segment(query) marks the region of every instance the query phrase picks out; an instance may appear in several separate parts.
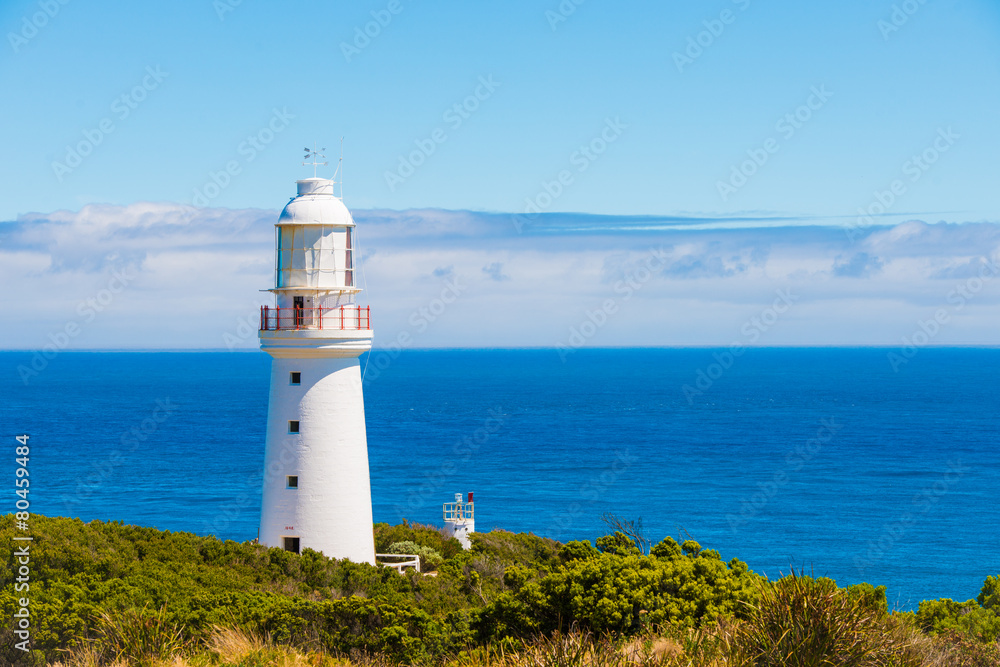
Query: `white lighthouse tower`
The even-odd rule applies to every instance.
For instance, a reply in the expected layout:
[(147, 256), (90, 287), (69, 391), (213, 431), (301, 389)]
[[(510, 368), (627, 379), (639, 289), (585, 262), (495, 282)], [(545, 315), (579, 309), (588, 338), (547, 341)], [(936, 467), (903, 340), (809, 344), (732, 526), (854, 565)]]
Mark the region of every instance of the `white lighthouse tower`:
[(304, 547), (323, 552), (328, 557), (375, 564), (371, 494), (359, 356), (371, 348), (372, 333), (369, 307), (357, 305), (354, 248), (354, 220), (340, 197), (335, 195), (335, 181), (315, 177), (297, 181), (297, 195), (285, 206), (277, 223), (275, 260), (274, 305), (262, 307), (259, 336), (262, 349), (272, 357), (259, 542), (299, 553)]

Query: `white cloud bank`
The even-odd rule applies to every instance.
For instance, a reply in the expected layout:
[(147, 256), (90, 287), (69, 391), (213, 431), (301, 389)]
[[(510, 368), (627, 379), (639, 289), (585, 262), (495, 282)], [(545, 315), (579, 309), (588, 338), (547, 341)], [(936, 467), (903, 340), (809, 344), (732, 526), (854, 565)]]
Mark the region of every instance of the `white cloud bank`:
[[(948, 317), (930, 344), (996, 344), (1000, 321), (1000, 278), (993, 267), (1000, 258), (1000, 223), (930, 224), (917, 220), (846, 233), (843, 228), (771, 220), (769, 226), (732, 227), (732, 222), (556, 214), (538, 217), (518, 231), (510, 215), (438, 210), (382, 211), (354, 211), (377, 344), (387, 346), (405, 331), (414, 347), (503, 347), (584, 344), (593, 346), (756, 345), (898, 345), (942, 309)], [(212, 209), (146, 203), (127, 206), (88, 206), (78, 212), (26, 215), (0, 225), (0, 261), (6, 304), (0, 349), (39, 349), (56, 339), (69, 348), (255, 348), (258, 304), (268, 303), (272, 277), (275, 211)], [(764, 328), (751, 324), (776, 298), (777, 290), (789, 291), (795, 305)], [(459, 296), (447, 306), (437, 299), (453, 292)]]

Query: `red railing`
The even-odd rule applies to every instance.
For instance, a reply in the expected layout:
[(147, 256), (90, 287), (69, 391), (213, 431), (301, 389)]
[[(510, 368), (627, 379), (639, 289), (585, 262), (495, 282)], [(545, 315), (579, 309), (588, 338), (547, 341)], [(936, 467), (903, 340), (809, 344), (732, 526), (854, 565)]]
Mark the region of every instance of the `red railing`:
[(363, 307), (352, 305), (331, 308), (261, 307), (260, 330), (300, 330), (304, 329), (371, 330), (370, 306)]

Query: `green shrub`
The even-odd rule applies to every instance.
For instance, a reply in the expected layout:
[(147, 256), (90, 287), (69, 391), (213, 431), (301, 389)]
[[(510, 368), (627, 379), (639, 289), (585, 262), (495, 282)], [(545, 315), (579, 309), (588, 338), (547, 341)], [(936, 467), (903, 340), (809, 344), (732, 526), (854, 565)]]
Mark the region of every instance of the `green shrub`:
[(623, 556), (634, 555), (641, 555), (642, 552), (633, 539), (621, 531), (616, 531), (612, 534), (597, 539), (595, 544), (598, 550), (603, 553), (612, 554)]
[[(651, 625), (672, 624), (684, 627), (693, 627), (726, 615), (739, 615), (746, 609), (745, 604), (756, 599), (757, 577), (744, 564), (735, 560), (728, 564), (715, 557), (699, 557), (677, 553), (671, 557), (666, 555), (669, 549), (660, 549), (658, 557), (646, 557), (630, 551), (620, 536), (611, 536), (611, 540), (600, 541), (608, 551), (569, 559), (561, 567), (541, 570), (532, 579), (530, 570), (509, 568), (505, 580), (511, 589), (498, 596), (479, 613), (473, 625), (481, 642), (509, 635), (523, 638), (575, 626), (587, 631), (634, 634)], [(587, 553), (578, 543), (569, 553)]]
[(505, 565), (530, 565), (546, 569), (560, 565), (559, 552), (560, 544), (554, 540), (537, 536), (530, 533), (514, 533), (504, 530), (496, 529), (488, 533), (473, 533), (469, 536), (472, 543), (471, 551), (475, 556), (493, 559)]
[(986, 579), (980, 593), (977, 597), (977, 601), (979, 605), (996, 613), (1000, 613), (1000, 577), (989, 575)]
[(574, 560), (583, 559), (587, 559), (599, 555), (599, 550), (592, 546), (589, 540), (584, 541), (572, 541), (565, 544), (559, 549), (558, 553), (560, 561), (564, 564)]
[(878, 595), (862, 588), (853, 592), (839, 588), (831, 579), (793, 575), (775, 582), (761, 584), (760, 601), (750, 606), (751, 611), (745, 621), (737, 625), (733, 640), (732, 652), (754, 667), (812, 667), (822, 665), (836, 665), (846, 667), (865, 667), (919, 665), (919, 659), (909, 651), (905, 634), (878, 604)]
[(971, 599), (965, 602), (959, 602), (947, 599), (920, 602), (916, 616), (916, 621), (922, 630), (930, 634), (940, 634), (952, 631), (961, 633), (977, 639), (982, 642), (995, 642), (1000, 636), (1000, 617), (992, 609), (981, 607), (977, 601)]
[(680, 546), (673, 538), (668, 536), (652, 548), (650, 555), (659, 558), (671, 559), (682, 555), (682, 551)]
[(385, 523), (374, 524), (375, 550), (380, 553), (392, 553), (388, 550), (393, 543), (410, 542), (432, 549), (446, 559), (452, 558), (461, 553), (463, 548), (460, 542), (453, 537), (447, 537), (436, 527), (407, 522), (405, 519), (402, 524), (392, 526)]
[[(767, 665), (795, 650), (842, 664), (910, 666), (910, 655), (898, 647), (904, 622), (938, 637), (920, 639), (951, 656), (948, 666), (993, 667), (994, 641), (1000, 632), (998, 578), (988, 576), (977, 601), (929, 600), (916, 613), (888, 616), (885, 589), (864, 584), (840, 589), (830, 580), (795, 577), (768, 585), (737, 558), (724, 563), (716, 551), (666, 537), (644, 557), (624, 532), (600, 538), (596, 548), (584, 540), (562, 544), (543, 537), (499, 531), (473, 534), (469, 551), (431, 527), (409, 524), (375, 527), (379, 550), (418, 553), (437, 577), (330, 559), (306, 548), (301, 555), (259, 545), (141, 527), (32, 516), (31, 593), (33, 655), (13, 653), (14, 555), (8, 549), (0, 575), (0, 663), (21, 667), (64, 659), (68, 649), (93, 664), (120, 656), (133, 664), (163, 659), (198, 646), (210, 646), (220, 627), (270, 639), (240, 658), (248, 666), (287, 654), (297, 645), (339, 656), (375, 656), (380, 662), (442, 663), (452, 656), (527, 647), (524, 660), (549, 659), (552, 650), (570, 649), (581, 635), (592, 652), (610, 647), (625, 661), (627, 646), (653, 644), (653, 628), (664, 628), (676, 646), (711, 665), (722, 659), (721, 646), (731, 639), (725, 664)], [(0, 516), (0, 542), (11, 544), (15, 531), (13, 515)], [(190, 663), (198, 667), (221, 664), (204, 655)], [(580, 635), (552, 636), (575, 626)], [(870, 651), (879, 632), (889, 639)]]
[(411, 541), (395, 542), (389, 546), (385, 553), (394, 554), (409, 554), (418, 555), (420, 560), (421, 572), (434, 570), (438, 566), (445, 560), (440, 553), (432, 548), (427, 546), (417, 544)]

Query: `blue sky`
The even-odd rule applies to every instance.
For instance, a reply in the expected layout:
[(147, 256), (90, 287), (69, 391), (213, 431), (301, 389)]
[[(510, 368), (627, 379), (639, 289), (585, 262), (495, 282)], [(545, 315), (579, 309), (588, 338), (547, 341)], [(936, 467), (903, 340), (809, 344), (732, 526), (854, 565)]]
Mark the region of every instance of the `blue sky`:
[[(120, 270), (132, 269), (137, 277), (102, 317), (71, 342), (76, 347), (214, 347), (268, 280), (270, 224), (302, 175), (301, 148), (316, 141), (335, 159), (344, 136), (346, 202), (360, 221), (371, 220), (369, 265), (384, 314), (383, 341), (392, 339), (452, 274), (543, 303), (544, 326), (535, 329), (477, 328), (493, 297), (472, 290), (453, 327), (429, 330), (425, 345), (558, 345), (614, 284), (607, 268), (641, 261), (650, 247), (668, 247), (671, 258), (643, 291), (667, 299), (621, 316), (587, 344), (725, 344), (788, 283), (831, 280), (785, 333), (772, 332), (774, 344), (895, 344), (953, 289), (943, 282), (997, 256), (996, 225), (1000, 212), (995, 161), (1000, 152), (1000, 4), (981, 1), (795, 3), (746, 0), (689, 3), (511, 2), (496, 5), (450, 2), (271, 3), (199, 0), (154, 4), (35, 0), (0, 4), (0, 79), (5, 89), (0, 227), (5, 284), (28, 277), (23, 295), (8, 295), (9, 305), (50, 300), (50, 315), (31, 318), (0, 347), (37, 348)], [(935, 342), (988, 344), (996, 288), (991, 282)], [(160, 327), (152, 337), (124, 313), (158, 298), (150, 326), (169, 304), (185, 304), (215, 323), (211, 332)], [(187, 271), (197, 265), (202, 276), (226, 292), (193, 298)], [(858, 224), (858, 208), (879, 212), (855, 239), (828, 229)], [(418, 256), (396, 241), (415, 235), (423, 242)], [(678, 220), (702, 230), (677, 234)], [(915, 237), (938, 240), (913, 251)], [(530, 223), (518, 231), (510, 214)]]
[[(952, 127), (962, 138), (899, 204), (899, 211), (996, 217), (995, 157), (1000, 151), (994, 111), (1000, 107), (1000, 5), (994, 2), (928, 0), (886, 39), (877, 22), (891, 20), (894, 2), (799, 3), (750, 0), (685, 3), (582, 3), (553, 29), (545, 12), (558, 12), (560, 2), (459, 3), (398, 1), (399, 13), (349, 61), (341, 51), (389, 2), (328, 3), (322, 2), (268, 3), (246, 0), (234, 7), (206, 0), (131, 4), (68, 1), (27, 43), (10, 43), (39, 9), (37, 2), (3, 2), (0, 15), (7, 43), (0, 58), (7, 126), (1, 177), (5, 185), (0, 218), (95, 203), (184, 202), (230, 159), (240, 160), (239, 143), (266, 126), (276, 106), (296, 117), (211, 204), (234, 208), (280, 206), (290, 177), (301, 174), (299, 148), (315, 140), (330, 149), (344, 135), (349, 205), (358, 208), (436, 208), (515, 211), (569, 163), (572, 153), (598, 135), (607, 117), (619, 118), (629, 127), (550, 209), (615, 214), (730, 213), (748, 211), (833, 215), (851, 213), (897, 177), (904, 160), (930, 146), (939, 127)], [(779, 140), (780, 148), (737, 194), (723, 202), (715, 185), (770, 136)], [(383, 174), (439, 127), (448, 139), (393, 193)], [(107, 117), (116, 129), (60, 183), (51, 165)], [(833, 96), (787, 140), (774, 125), (807, 101), (812, 86), (826, 86)], [(447, 110), (475, 92), (479, 76), (491, 76), (500, 86), (456, 129), (442, 119)], [(168, 76), (122, 119), (110, 109), (114, 101), (141, 84), (147, 67), (159, 67)], [(727, 10), (733, 19), (681, 72), (673, 59)]]

